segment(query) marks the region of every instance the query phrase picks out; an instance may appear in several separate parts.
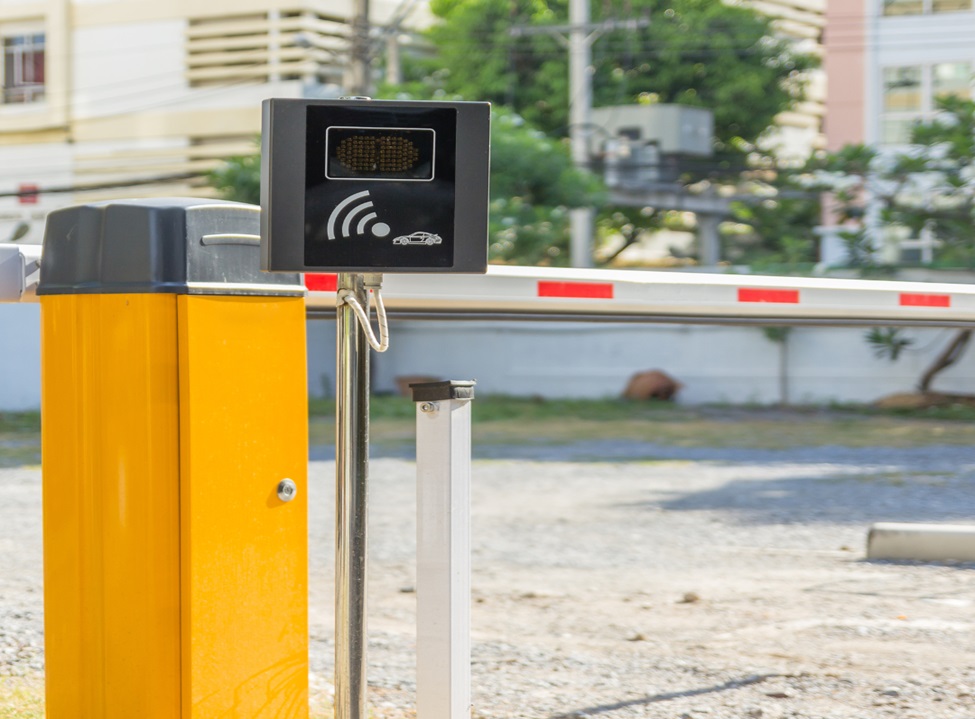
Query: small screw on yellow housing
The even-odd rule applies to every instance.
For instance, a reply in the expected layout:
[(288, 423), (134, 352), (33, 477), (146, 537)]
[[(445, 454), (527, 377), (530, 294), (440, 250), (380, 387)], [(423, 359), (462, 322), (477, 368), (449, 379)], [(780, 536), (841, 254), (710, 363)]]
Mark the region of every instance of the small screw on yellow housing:
[[(48, 719), (117, 719), (304, 718), (308, 717), (307, 577), (307, 421), (304, 290), (297, 275), (270, 275), (259, 272), (259, 209), (248, 205), (179, 199), (78, 206), (52, 213), (48, 221), (41, 268), (43, 465), (45, 584), (46, 713)], [(285, 476), (293, 484), (288, 501), (282, 499), (279, 484)]]

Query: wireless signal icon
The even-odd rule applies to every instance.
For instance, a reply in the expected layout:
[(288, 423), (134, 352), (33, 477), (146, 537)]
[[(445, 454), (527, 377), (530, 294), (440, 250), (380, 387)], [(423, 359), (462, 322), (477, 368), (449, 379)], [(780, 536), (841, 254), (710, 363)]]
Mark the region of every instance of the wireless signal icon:
[[(389, 235), (391, 229), (387, 223), (377, 222), (378, 216), (376, 212), (371, 210), (374, 206), (371, 200), (369, 191), (365, 190), (351, 195), (338, 204), (330, 214), (327, 224), (327, 238), (334, 241), (337, 237), (350, 238), (354, 235), (360, 236), (366, 234), (367, 227), (375, 237), (381, 238)], [(341, 221), (340, 233), (336, 233), (336, 226), (344, 213), (344, 217)], [(355, 225), (353, 234), (353, 222)]]

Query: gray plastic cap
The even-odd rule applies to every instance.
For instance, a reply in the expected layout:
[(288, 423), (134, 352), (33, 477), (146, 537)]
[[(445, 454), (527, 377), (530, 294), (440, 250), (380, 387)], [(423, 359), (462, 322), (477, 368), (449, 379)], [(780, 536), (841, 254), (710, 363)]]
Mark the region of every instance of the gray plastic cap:
[(408, 386), (412, 389), (412, 398), (414, 402), (474, 399), (474, 388), (477, 383), (473, 380), (448, 380), (442, 381), (419, 383), (412, 383)]
[(76, 294), (143, 293), (243, 295), (304, 295), (305, 289), (298, 273), (265, 273), (260, 271), (260, 207), (248, 204), (192, 198), (164, 198), (115, 201), (74, 206), (53, 212), (47, 217), (37, 295)]

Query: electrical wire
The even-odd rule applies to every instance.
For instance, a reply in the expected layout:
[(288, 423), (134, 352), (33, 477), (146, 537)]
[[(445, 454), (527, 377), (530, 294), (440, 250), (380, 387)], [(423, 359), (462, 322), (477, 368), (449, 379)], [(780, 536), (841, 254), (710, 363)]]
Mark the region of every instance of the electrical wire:
[[(708, 48), (657, 42), (645, 43), (635, 51), (652, 60), (654, 55), (673, 49), (682, 49), (685, 61), (690, 56), (700, 60), (733, 52), (748, 54), (766, 52), (752, 43), (745, 45), (734, 43), (714, 45), (713, 41)], [(133, 94), (129, 80), (90, 88), (102, 92), (110, 88), (119, 87), (120, 93), (118, 97), (130, 100), (141, 95), (157, 98), (160, 92), (171, 89), (175, 92), (186, 88), (180, 84), (164, 85), (149, 89), (143, 88)], [(99, 118), (125, 116), (157, 108), (180, 104), (189, 100), (185, 96), (161, 101), (157, 100), (143, 105), (97, 116)], [(627, 51), (634, 55), (633, 35), (624, 39), (623, 44), (614, 43), (609, 37), (604, 42), (601, 54)], [(205, 89), (204, 95), (215, 94), (241, 85), (258, 84), (251, 78)], [(878, 48), (878, 43), (855, 43), (845, 44), (837, 43), (829, 47), (838, 50), (858, 49), (864, 47)], [(468, 48), (474, 49), (497, 50), (496, 42), (467, 41)], [(564, 57), (564, 51), (550, 52), (534, 50), (531, 55), (538, 59)], [(929, 44), (934, 38), (918, 38), (916, 31), (908, 41)], [(946, 43), (952, 43), (953, 39), (941, 35), (936, 39), (942, 48)], [(263, 61), (240, 68), (245, 71), (251, 67), (263, 66)], [(61, 108), (61, 103), (48, 102), (48, 108)], [(157, 76), (162, 79), (173, 77), (171, 71)], [(475, 31), (471, 35), (494, 34), (489, 31)], [(107, 96), (99, 98), (102, 103), (116, 98)], [(956, 42), (970, 43), (970, 38), (960, 39)]]
[(186, 181), (201, 178), (199, 173), (179, 173), (177, 174), (161, 175), (127, 180), (98, 183), (69, 185), (49, 187), (41, 187), (35, 190), (0, 191), (0, 198), (15, 198), (32, 197), (43, 194), (52, 194), (84, 192), (133, 187), (142, 185), (163, 184), (178, 181)]
[(361, 304), (352, 289), (340, 289), (337, 295), (337, 300), (341, 303), (348, 304), (353, 311), (359, 324), (366, 336), (367, 341), (374, 350), (379, 353), (385, 352), (389, 346), (388, 318), (381, 294), (381, 279), (371, 287), (371, 295), (375, 296), (377, 322), (379, 329), (379, 338), (377, 339), (370, 322), (369, 315), (371, 308), (371, 303), (368, 297), (365, 309)]

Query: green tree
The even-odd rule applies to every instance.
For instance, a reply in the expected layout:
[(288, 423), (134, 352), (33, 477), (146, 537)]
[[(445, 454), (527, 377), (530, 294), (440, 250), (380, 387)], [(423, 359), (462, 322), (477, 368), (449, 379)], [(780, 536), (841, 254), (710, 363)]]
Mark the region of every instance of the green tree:
[(817, 243), (815, 228), (820, 224), (822, 208), (819, 194), (802, 187), (791, 169), (763, 173), (769, 178), (760, 182), (752, 181), (742, 185), (742, 190), (751, 194), (750, 200), (733, 202), (732, 209), (733, 229), (725, 233), (723, 256), (731, 262), (750, 265), (756, 270), (779, 273), (792, 273), (807, 270), (815, 262)]
[[(817, 61), (774, 36), (769, 19), (748, 8), (711, 0), (607, 0), (592, 5), (593, 21), (614, 20), (618, 29), (603, 32), (593, 46), (593, 89), (595, 106), (662, 102), (707, 107), (715, 113), (716, 157), (684, 170), (681, 182), (710, 181), (737, 182), (746, 166), (745, 157), (779, 112), (789, 108), (803, 96), (806, 73)], [(427, 32), (433, 56), (413, 65), (411, 88), (429, 96), (438, 92), (485, 100), (513, 108), (532, 123), (553, 136), (568, 135), (568, 55), (561, 38), (543, 28), (568, 23), (568, 0), (432, 0), (431, 8), (439, 21)], [(681, 220), (666, 208), (602, 208), (599, 217), (599, 237), (614, 241), (596, 253), (597, 261), (608, 262), (644, 235)], [(799, 243), (785, 240), (784, 256), (801, 255)], [(530, 233), (522, 233), (519, 241), (526, 242)]]
[(224, 199), (253, 204), (260, 204), (260, 153), (230, 157), (207, 175), (207, 183), (216, 190)]
[(863, 144), (850, 145), (812, 161), (801, 179), (805, 187), (829, 193), (838, 222), (849, 226), (850, 265), (868, 268), (876, 263), (876, 251), (892, 233), (915, 238), (929, 232), (938, 242), (936, 265), (975, 269), (975, 101), (957, 97), (943, 97), (938, 100), (938, 114), (931, 120), (917, 123), (912, 129), (908, 146), (897, 151), (883, 150)]
[[(876, 252), (884, 237), (893, 231), (916, 238), (922, 231), (932, 234), (939, 244), (935, 256), (938, 264), (975, 269), (975, 101), (957, 97), (943, 97), (938, 100), (938, 116), (913, 126), (908, 148), (894, 152), (861, 145), (852, 145), (818, 159), (808, 167), (804, 184), (831, 194), (839, 221), (849, 224), (850, 264), (866, 271), (876, 268)], [(918, 391), (929, 393), (935, 377), (962, 357), (971, 337), (971, 330), (963, 330), (957, 333), (919, 379)], [(898, 330), (876, 330), (867, 337), (877, 352), (894, 360), (911, 341)]]
[(574, 167), (565, 142), (551, 138), (534, 128), (518, 115), (502, 109), (495, 109), (492, 118), (491, 197), (490, 214), (490, 256), (493, 261), (515, 264), (568, 265), (569, 223), (568, 209), (598, 204), (601, 200), (602, 187), (599, 179), (587, 171)]
[[(677, 103), (710, 108), (715, 112), (716, 138), (723, 147), (734, 148), (756, 141), (778, 114), (802, 98), (805, 71), (816, 65), (815, 58), (796, 51), (791, 43), (775, 38), (768, 19), (750, 9), (712, 0), (609, 0), (593, 4), (593, 22), (604, 20), (635, 20), (634, 25), (606, 32), (593, 44), (594, 104), (599, 106), (645, 102)], [(435, 54), (426, 66), (428, 82), (457, 95), (507, 105), (548, 133), (566, 134), (568, 118), (568, 55), (556, 36), (544, 33), (519, 34), (519, 28), (539, 29), (545, 26), (568, 23), (567, 0), (432, 0), (431, 9), (440, 20), (427, 33)]]

